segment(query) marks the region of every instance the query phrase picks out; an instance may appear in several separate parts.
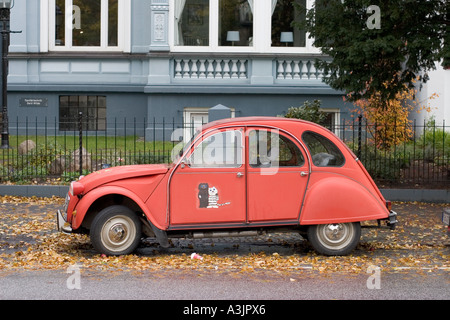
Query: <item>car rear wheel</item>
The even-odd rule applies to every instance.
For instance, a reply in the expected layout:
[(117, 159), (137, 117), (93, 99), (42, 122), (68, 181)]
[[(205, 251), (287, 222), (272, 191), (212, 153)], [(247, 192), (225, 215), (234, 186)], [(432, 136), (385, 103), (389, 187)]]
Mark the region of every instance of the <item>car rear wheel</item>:
[(308, 229), (308, 239), (315, 250), (321, 254), (333, 256), (345, 255), (350, 253), (357, 245), (360, 239), (361, 233), (361, 228), (360, 223), (339, 223), (335, 224), (312, 225)]
[(108, 255), (126, 255), (131, 253), (136, 249), (140, 242), (141, 234), (141, 222), (135, 213), (127, 207), (121, 206), (112, 206), (104, 209), (97, 214), (92, 223), (90, 234), (91, 241), (95, 249), (99, 252)]

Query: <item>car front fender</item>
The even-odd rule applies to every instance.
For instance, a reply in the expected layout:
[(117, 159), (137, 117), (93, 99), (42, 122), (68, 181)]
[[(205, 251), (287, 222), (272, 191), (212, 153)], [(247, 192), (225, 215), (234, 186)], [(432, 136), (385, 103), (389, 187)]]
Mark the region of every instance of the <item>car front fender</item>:
[(101, 198), (105, 196), (112, 195), (120, 195), (128, 198), (135, 202), (139, 207), (151, 223), (155, 226), (160, 229), (165, 229), (165, 227), (159, 224), (155, 219), (143, 200), (133, 192), (125, 188), (118, 186), (102, 186), (91, 191), (82, 197), (78, 203), (75, 208), (75, 213), (73, 217), (72, 224), (72, 229), (76, 230), (80, 227), (89, 210), (92, 206), (94, 202)]
[(389, 216), (389, 212), (381, 198), (374, 192), (370, 190), (362, 184), (348, 177), (342, 175), (326, 173), (329, 177), (324, 177), (324, 173), (313, 173), (309, 184), (300, 218), (300, 225), (309, 225), (335, 223), (341, 223), (362, 221), (384, 219)]

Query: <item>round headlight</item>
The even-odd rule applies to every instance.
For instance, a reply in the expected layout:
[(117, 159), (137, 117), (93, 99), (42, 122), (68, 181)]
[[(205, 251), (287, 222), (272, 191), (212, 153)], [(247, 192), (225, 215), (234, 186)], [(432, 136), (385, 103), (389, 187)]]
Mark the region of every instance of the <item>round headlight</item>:
[(82, 194), (84, 190), (84, 185), (82, 183), (75, 181), (73, 182), (72, 182), (70, 186), (69, 191), (72, 196), (76, 196)]

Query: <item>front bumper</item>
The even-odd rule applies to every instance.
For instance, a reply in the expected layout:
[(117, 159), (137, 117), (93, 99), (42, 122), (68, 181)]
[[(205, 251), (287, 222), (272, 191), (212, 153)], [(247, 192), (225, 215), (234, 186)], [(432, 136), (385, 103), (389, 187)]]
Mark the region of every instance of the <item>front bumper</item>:
[(57, 215), (57, 227), (59, 232), (62, 232), (68, 234), (72, 233), (72, 228), (69, 222), (66, 221), (63, 215), (60, 210), (58, 210)]
[(447, 235), (450, 236), (450, 208), (444, 208), (442, 214), (442, 219), (443, 223), (447, 226)]

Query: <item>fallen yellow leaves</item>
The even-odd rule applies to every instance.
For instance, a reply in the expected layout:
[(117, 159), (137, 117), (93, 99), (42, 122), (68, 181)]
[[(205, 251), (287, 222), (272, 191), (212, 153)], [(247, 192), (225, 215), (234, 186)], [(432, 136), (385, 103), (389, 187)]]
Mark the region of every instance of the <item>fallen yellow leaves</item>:
[(8, 195), (0, 195), (0, 203), (21, 203), (38, 204), (42, 205), (47, 204), (62, 204), (64, 203), (64, 199), (57, 197), (45, 198), (33, 196), (29, 197), (12, 196)]
[[(432, 272), (439, 270), (450, 270), (448, 251), (443, 240), (445, 235), (444, 230), (437, 217), (431, 217), (428, 212), (431, 207), (427, 205), (423, 214), (403, 215), (398, 229), (394, 232), (384, 229), (364, 229), (360, 246), (353, 254), (343, 257), (328, 257), (317, 255), (313, 251), (300, 247), (288, 239), (274, 240), (270, 238), (264, 240), (271, 245), (271, 251), (244, 253), (238, 241), (229, 243), (230, 251), (223, 252), (212, 242), (207, 253), (199, 252), (204, 260), (191, 259), (191, 253), (199, 248), (194, 241), (174, 251), (160, 252), (158, 247), (145, 247), (145, 253), (116, 257), (100, 255), (94, 252), (88, 236), (78, 235), (65, 235), (57, 232), (54, 211), (63, 201), (57, 198), (50, 199), (5, 197), (0, 197), (0, 208), (4, 209), (0, 215), (0, 269), (45, 269), (64, 270), (75, 264), (79, 265), (84, 269), (116, 271), (149, 271), (158, 274), (164, 271), (179, 270), (213, 270), (217, 272), (233, 272), (249, 274), (264, 271), (293, 274), (308, 271), (324, 274), (337, 272), (354, 273), (366, 273), (369, 266), (378, 266), (383, 270), (399, 271), (414, 269)], [(28, 204), (36, 208), (32, 213), (27, 213)], [(17, 205), (17, 212), (10, 212), (11, 207)], [(279, 248), (281, 252), (271, 252)], [(233, 250), (241, 252), (234, 255)]]
[(283, 256), (278, 254), (268, 255), (264, 252), (241, 255), (231, 255), (203, 254), (203, 260), (191, 260), (189, 253), (171, 254), (157, 254), (153, 256), (131, 255), (116, 257), (103, 256), (92, 252), (90, 246), (88, 238), (83, 236), (56, 236), (52, 234), (38, 244), (29, 246), (26, 250), (16, 252), (12, 255), (0, 255), (0, 268), (9, 269), (15, 268), (26, 269), (57, 269), (62, 270), (76, 263), (86, 269), (126, 271), (153, 271), (157, 272), (175, 270), (215, 270), (219, 272), (227, 272), (232, 271), (244, 273), (266, 270), (281, 272), (287, 272), (308, 270), (322, 273), (335, 272), (358, 273), (365, 273), (369, 266), (376, 265), (386, 270), (395, 268), (408, 266), (409, 268), (433, 264), (427, 259), (410, 256), (386, 260), (380, 257), (373, 258), (366, 255), (339, 257), (330, 257), (318, 256), (312, 253)]

